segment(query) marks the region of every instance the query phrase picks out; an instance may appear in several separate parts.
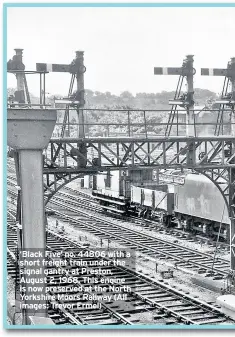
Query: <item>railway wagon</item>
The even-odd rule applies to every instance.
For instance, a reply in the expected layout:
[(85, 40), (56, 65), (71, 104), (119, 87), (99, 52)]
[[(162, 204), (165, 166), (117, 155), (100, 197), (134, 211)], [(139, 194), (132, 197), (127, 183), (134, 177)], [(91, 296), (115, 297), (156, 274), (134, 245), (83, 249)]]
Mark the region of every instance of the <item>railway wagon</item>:
[(126, 213), (130, 205), (129, 198), (129, 193), (125, 190), (128, 190), (129, 188), (126, 189), (127, 182), (123, 180), (123, 172), (120, 170), (115, 170), (117, 171), (108, 172), (105, 174), (100, 174), (96, 175), (96, 188), (91, 192), (94, 197), (100, 204), (104, 210), (109, 211), (115, 212), (121, 214)]
[[(211, 237), (216, 237), (220, 232), (220, 236), (225, 240), (228, 240), (230, 220), (229, 217), (227, 207), (224, 208), (225, 202), (221, 193), (218, 189), (215, 184), (211, 182), (208, 178), (202, 175), (194, 174), (188, 174), (185, 179), (185, 184), (183, 185), (174, 186), (174, 205), (175, 216), (178, 221), (178, 226), (194, 232), (206, 234)], [(220, 231), (219, 232), (220, 223), (222, 223)]]
[(141, 187), (137, 187), (132, 185), (131, 188), (131, 204), (136, 206), (137, 211), (139, 216), (143, 216), (147, 218), (151, 218), (160, 217), (164, 223), (168, 224), (171, 220), (171, 216), (174, 210), (174, 195), (173, 191), (170, 186), (164, 185), (157, 186), (156, 185), (154, 189), (150, 189)]
[(224, 205), (224, 200), (219, 190), (207, 177), (197, 174), (188, 174), (185, 178), (184, 185), (174, 185), (170, 184), (160, 185), (155, 184), (151, 186), (147, 184), (148, 179), (142, 186), (141, 178), (138, 183), (131, 182), (131, 174), (124, 176), (122, 171), (113, 171), (110, 173), (97, 175), (97, 188), (92, 193), (104, 210), (115, 212), (121, 214), (131, 214), (147, 218), (156, 219), (168, 226), (176, 226), (180, 229), (210, 237), (216, 238), (219, 234), (220, 240), (229, 241), (229, 229), (230, 221), (227, 208), (225, 206), (223, 218), (222, 217)]
[(81, 185), (82, 187), (87, 189), (92, 188), (92, 176), (90, 175), (85, 175), (81, 180)]
[(120, 188), (119, 184), (121, 172), (119, 171), (111, 171), (113, 172), (108, 172), (104, 174), (98, 174), (96, 180), (97, 178), (97, 189), (102, 190), (103, 190), (103, 193), (108, 194), (106, 195), (112, 196), (112, 195), (117, 197), (119, 196)]
[(135, 212), (135, 207), (132, 207), (130, 202), (131, 198), (131, 185), (133, 184), (137, 186), (139, 185), (144, 186), (148, 183), (152, 183), (152, 170), (142, 170), (131, 169), (127, 170), (116, 170), (109, 172), (101, 174), (96, 175), (96, 185), (93, 189), (92, 193), (95, 198), (101, 205), (104, 209), (112, 211), (119, 213), (130, 213)]

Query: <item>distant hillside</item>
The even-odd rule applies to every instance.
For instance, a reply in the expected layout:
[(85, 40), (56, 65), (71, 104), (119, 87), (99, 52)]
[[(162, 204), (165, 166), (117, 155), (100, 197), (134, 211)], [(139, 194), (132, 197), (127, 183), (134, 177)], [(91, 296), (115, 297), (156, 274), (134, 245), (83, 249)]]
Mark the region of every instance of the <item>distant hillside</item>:
[[(88, 89), (86, 92), (86, 100), (87, 106), (93, 106), (100, 107), (104, 105), (108, 107), (117, 105), (118, 106), (126, 105), (131, 108), (146, 109), (169, 109), (169, 100), (174, 98), (175, 91), (163, 91), (160, 93), (137, 93), (134, 97), (130, 92), (126, 91), (122, 92), (119, 96), (111, 94), (109, 91), (104, 93), (96, 91), (94, 92)], [(205, 89), (200, 89), (196, 88), (194, 96), (195, 98), (195, 103), (198, 105), (205, 105), (208, 100), (215, 100), (217, 96), (216, 93), (210, 91)]]
[[(133, 109), (144, 109), (148, 110), (161, 109), (159, 110), (169, 109), (169, 100), (174, 98), (175, 91), (163, 91), (160, 93), (138, 93), (134, 96), (128, 91), (124, 91), (119, 95), (115, 95), (109, 92), (105, 92), (93, 91), (89, 89), (85, 89), (85, 93), (86, 107), (89, 108), (106, 108), (113, 108), (116, 106), (127, 106)], [(213, 101), (217, 98), (217, 94), (206, 89), (195, 88), (195, 94), (194, 92), (195, 102), (196, 105), (205, 105), (208, 100)], [(49, 104), (53, 104), (54, 97), (63, 97), (59, 94), (47, 96), (46, 103)], [(39, 98), (30, 93), (31, 103), (39, 103)], [(8, 88), (8, 96), (13, 95), (16, 89), (12, 88)]]
[[(151, 123), (162, 123), (167, 122), (169, 116), (168, 112), (170, 109), (169, 100), (174, 98), (174, 91), (164, 91), (160, 93), (138, 93), (134, 96), (130, 92), (126, 91), (122, 92), (119, 96), (108, 92), (103, 93), (98, 91), (93, 91), (89, 89), (85, 89), (85, 99), (86, 103), (85, 108), (128, 110), (128, 109), (133, 110), (161, 110), (158, 112), (153, 111), (145, 114), (146, 121), (143, 112), (139, 111), (132, 111), (129, 116), (132, 124), (133, 123), (141, 124), (141, 126), (136, 125), (131, 127), (131, 134), (144, 134), (145, 130), (144, 127), (145, 121), (148, 127), (148, 132), (155, 134), (164, 134), (164, 127), (151, 125)], [(91, 136), (98, 136), (127, 133), (127, 126), (121, 125), (122, 124), (128, 123), (128, 116), (126, 113), (115, 111), (106, 112), (100, 111), (88, 111), (85, 115), (85, 119), (86, 123), (96, 124), (99, 123), (112, 123), (117, 125), (109, 126), (110, 127), (99, 125), (101, 126), (94, 125), (86, 126), (86, 132)], [(217, 97), (215, 93), (204, 89), (195, 89), (195, 105), (205, 106), (208, 101), (213, 102)], [(46, 104), (54, 105), (54, 98), (61, 98), (62, 96), (58, 94), (56, 95), (51, 95), (46, 97)], [(70, 111), (70, 122), (76, 123), (77, 111)], [(57, 122), (63, 122), (64, 111), (58, 109)], [(36, 104), (39, 103), (39, 98), (31, 94), (30, 93), (31, 102)], [(76, 136), (77, 126), (70, 126), (71, 136)], [(15, 89), (9, 87), (8, 92), (8, 96), (14, 94)], [(59, 134), (60, 131), (56, 129), (55, 132)]]

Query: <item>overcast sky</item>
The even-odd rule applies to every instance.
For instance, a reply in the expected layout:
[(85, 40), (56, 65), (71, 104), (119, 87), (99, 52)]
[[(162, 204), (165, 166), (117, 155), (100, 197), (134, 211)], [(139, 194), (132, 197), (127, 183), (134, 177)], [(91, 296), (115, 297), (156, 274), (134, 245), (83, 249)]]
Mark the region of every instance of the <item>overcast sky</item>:
[[(177, 76), (153, 76), (153, 66), (180, 66), (186, 54), (194, 54), (197, 73), (195, 77), (195, 87), (207, 88), (216, 92), (221, 92), (223, 82), (222, 78), (202, 77), (199, 72), (201, 67), (212, 67), (226, 68), (229, 59), (235, 56), (234, 34), (235, 28), (235, 8), (8, 8), (7, 25), (8, 38), (7, 45), (7, 58), (10, 59), (14, 53), (14, 48), (24, 48), (24, 61), (27, 70), (36, 70), (36, 62), (61, 63), (69, 64), (73, 59), (77, 50), (83, 50), (87, 69), (85, 76), (85, 88), (96, 91), (109, 91), (116, 94), (129, 89), (133, 94), (137, 92), (159, 92), (163, 90), (176, 90)], [(64, 95), (68, 93), (70, 78), (70, 74), (60, 74), (52, 73), (47, 76), (47, 91), (51, 94), (59, 93)], [(28, 81), (30, 91), (37, 95), (39, 88), (39, 79), (34, 76), (30, 75)], [(16, 83), (14, 75), (8, 74), (8, 87), (15, 87)]]

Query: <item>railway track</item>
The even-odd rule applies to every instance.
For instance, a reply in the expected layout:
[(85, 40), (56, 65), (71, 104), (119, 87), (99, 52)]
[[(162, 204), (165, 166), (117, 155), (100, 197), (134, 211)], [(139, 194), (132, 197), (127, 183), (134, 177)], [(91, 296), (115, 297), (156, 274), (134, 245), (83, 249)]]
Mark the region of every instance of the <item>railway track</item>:
[[(47, 207), (47, 210), (51, 211), (61, 219), (74, 225), (82, 230), (88, 231), (101, 239), (110, 239), (121, 245), (125, 245), (125, 247), (138, 251), (154, 259), (166, 259), (177, 267), (185, 270), (189, 269), (204, 276), (211, 276), (215, 279), (224, 279), (229, 273), (230, 269), (230, 265), (229, 261), (221, 258), (214, 259), (214, 257), (208, 254), (204, 253), (182, 246), (181, 245), (160, 239), (123, 226), (123, 225), (115, 223), (107, 217), (94, 213), (92, 207), (89, 212), (82, 209), (84, 201), (81, 203), (76, 203), (73, 198), (69, 194), (65, 193), (61, 196), (55, 196), (51, 201), (52, 204), (60, 208), (66, 208), (66, 211), (70, 211), (74, 215), (69, 215), (51, 207)], [(11, 193), (16, 196), (15, 192), (9, 191)], [(80, 218), (76, 219), (76, 214)]]
[[(86, 230), (102, 239), (111, 239), (120, 244), (140, 252), (153, 258), (168, 259), (168, 261), (172, 261), (178, 267), (182, 267), (186, 269), (190, 269), (206, 276), (210, 276), (214, 275), (214, 278), (221, 279), (229, 274), (230, 266), (229, 261), (221, 258), (214, 260), (212, 256), (208, 254), (202, 253), (186, 247), (183, 247), (175, 243), (167, 242), (166, 241), (122, 226), (84, 211), (76, 210), (74, 207), (66, 206), (67, 210), (73, 212), (79, 216), (79, 219), (52, 208), (47, 207), (48, 210), (52, 211), (60, 218), (74, 225), (77, 225), (79, 229)], [(65, 207), (64, 203), (60, 201), (54, 200), (53, 204), (60, 207)], [(211, 272), (212, 264), (213, 266), (213, 272)], [(81, 216), (84, 216), (83, 220), (81, 220)]]
[[(8, 210), (7, 215), (7, 267), (8, 275), (15, 280), (16, 293), (19, 297), (19, 275), (17, 265), (16, 249), (17, 245), (17, 229), (14, 216), (12, 211)], [(55, 310), (50, 307), (48, 313), (49, 316), (53, 321), (56, 325), (82, 325), (82, 321), (72, 316), (70, 312), (62, 308), (59, 310)]]
[[(186, 231), (185, 233), (182, 229), (178, 229), (174, 227), (167, 227), (157, 221), (143, 218), (139, 218), (131, 215), (126, 216), (113, 213), (108, 213), (107, 216), (111, 216), (118, 219), (125, 219), (125, 221), (129, 222), (159, 231), (163, 231), (170, 234), (180, 238), (186, 240), (190, 237), (190, 239), (194, 238), (195, 242), (197, 242), (210, 244), (215, 246), (216, 242), (211, 238), (197, 234), (195, 235), (191, 233)], [(90, 200), (91, 204), (83, 203), (83, 207), (89, 209), (94, 204), (96, 211), (101, 214), (104, 214), (102, 207), (98, 204), (97, 208), (97, 202), (94, 202), (94, 198), (89, 194), (85, 192), (80, 190), (76, 190), (67, 186), (63, 186), (63, 190), (67, 191), (71, 195), (70, 199), (75, 201), (80, 204), (80, 198)], [(224, 248), (225, 250), (230, 251), (230, 245), (224, 242), (219, 242), (220, 247)], [(62, 190), (57, 193), (63, 195)], [(67, 193), (64, 193), (65, 198)]]
[[(135, 216), (129, 215), (120, 215), (116, 213), (107, 213), (107, 217), (112, 217), (118, 219), (124, 220), (135, 224), (140, 225), (143, 227), (150, 228), (157, 231), (164, 231), (164, 232), (175, 236), (181, 239), (186, 240), (192, 240), (192, 237), (195, 242), (206, 243), (215, 246), (216, 242), (212, 239), (205, 236), (195, 235), (189, 232), (185, 232), (179, 229), (172, 227), (167, 227), (157, 221), (143, 218), (139, 218)], [(87, 193), (80, 190), (76, 190), (66, 186), (62, 189), (68, 191), (68, 194), (61, 191), (57, 194), (66, 197), (69, 193), (69, 199), (73, 200), (79, 204), (81, 199), (84, 199), (82, 204), (84, 208), (89, 209), (93, 208), (97, 212), (104, 215), (102, 207), (98, 203), (98, 207), (92, 196)], [(229, 244), (223, 242), (219, 242), (219, 246), (225, 250), (229, 252), (230, 248)], [(88, 204), (88, 200), (92, 202)], [(87, 200), (87, 203), (84, 201)]]
[[(125, 266), (116, 266), (111, 263), (112, 278), (125, 278), (125, 284), (131, 288), (128, 298), (120, 303), (118, 301), (102, 300), (97, 300), (98, 309), (84, 309), (79, 306), (74, 309), (51, 309), (52, 303), (50, 304), (49, 317), (57, 324), (77, 324), (90, 325), (95, 324), (106, 325), (159, 324), (203, 325), (214, 324), (233, 324), (234, 322), (223, 314), (219, 309), (171, 287), (163, 282), (159, 282), (154, 279), (141, 274)], [(64, 252), (72, 252), (76, 256), (75, 252), (89, 252), (89, 249), (82, 246), (74, 242), (51, 231), (47, 231), (47, 243), (48, 249), (54, 252), (61, 251), (62, 246)], [(8, 215), (8, 270), (10, 275), (15, 278), (17, 277), (13, 267), (14, 263), (13, 259), (16, 236), (16, 227), (11, 213), (11, 220)], [(84, 277), (89, 275), (80, 275), (81, 268), (77, 267), (79, 285), (84, 288)], [(67, 307), (71, 306), (74, 301), (69, 299), (59, 303)], [(57, 274), (53, 275), (54, 279), (54, 286), (58, 285), (60, 275)], [(60, 291), (56, 294), (65, 294), (68, 292)], [(106, 267), (102, 267), (102, 273), (97, 275), (102, 275)], [(73, 262), (79, 258), (73, 256)], [(72, 289), (69, 294), (75, 295)], [(69, 282), (62, 285), (71, 285)], [(85, 262), (89, 260), (89, 258), (85, 258)], [(94, 260), (100, 261), (99, 257)], [(106, 280), (110, 276), (105, 276)]]
[[(128, 215), (120, 215), (116, 213), (112, 213), (108, 212), (105, 216), (102, 208), (94, 199), (91, 195), (85, 192), (80, 190), (76, 190), (67, 186), (63, 186), (63, 190), (69, 192), (67, 193), (62, 191), (62, 190), (58, 191), (56, 196), (66, 197), (68, 200), (72, 200), (85, 209), (92, 210), (104, 216), (127, 221), (142, 227), (146, 227), (159, 232), (163, 232), (177, 237), (184, 240), (193, 240), (202, 244), (206, 243), (210, 245), (215, 246), (216, 242), (211, 238), (197, 234), (197, 235), (187, 232), (182, 231), (182, 229), (178, 229), (174, 227), (167, 227), (155, 220), (151, 220), (142, 218), (138, 218), (134, 216)], [(230, 245), (224, 242), (219, 242), (219, 247), (228, 252), (230, 251)], [(15, 177), (12, 176), (7, 179), (17, 181)], [(8, 164), (13, 174), (14, 172), (14, 168)], [(11, 180), (9, 184), (14, 185)]]

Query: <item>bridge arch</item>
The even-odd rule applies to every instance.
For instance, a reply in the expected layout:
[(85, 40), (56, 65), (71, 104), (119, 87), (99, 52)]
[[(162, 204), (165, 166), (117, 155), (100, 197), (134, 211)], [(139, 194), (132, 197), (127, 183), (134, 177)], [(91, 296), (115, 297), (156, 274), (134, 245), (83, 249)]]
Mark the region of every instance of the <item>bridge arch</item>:
[[(51, 190), (50, 187), (56, 183), (54, 181), (50, 182), (50, 184), (46, 186), (45, 190), (49, 190), (50, 192), (46, 197), (45, 206), (46, 206), (53, 196), (61, 189), (66, 185), (75, 180), (84, 176), (84, 173), (80, 173), (76, 175), (67, 179), (64, 178), (64, 181), (60, 184), (57, 183), (55, 189)], [(62, 177), (61, 179), (63, 179)], [(57, 181), (58, 183), (58, 180)]]
[[(50, 186), (55, 185), (55, 181), (51, 181), (49, 185), (46, 186), (45, 190), (49, 190), (50, 192), (47, 196), (47, 198), (45, 202), (45, 206), (47, 204), (56, 193), (58, 191), (64, 187), (66, 185), (75, 180), (84, 176), (84, 173), (78, 173), (78, 174), (71, 177), (71, 176), (68, 177), (67, 175), (62, 177), (61, 178), (56, 180), (56, 188), (52, 190), (51, 190)], [(205, 176), (206, 177), (215, 185), (220, 192), (224, 200), (227, 207), (228, 212), (229, 214), (229, 203), (228, 196), (224, 192), (227, 188), (224, 191), (221, 187), (212, 177), (212, 172), (213, 172), (213, 176), (218, 174), (216, 172), (211, 171), (205, 171), (194, 169), (194, 171)], [(222, 179), (224, 179), (224, 185), (228, 186), (229, 182), (230, 181), (226, 180), (224, 176), (221, 176)], [(60, 184), (58, 184), (58, 181), (62, 179), (64, 179), (64, 181)], [(224, 173), (224, 174), (228, 173), (227, 169)]]
[[(209, 172), (204, 171), (204, 172), (198, 170), (197, 172), (198, 172), (204, 175), (205, 176), (217, 187), (221, 194), (225, 202), (226, 207), (227, 205), (228, 215), (229, 213), (229, 201), (225, 193), (224, 194), (224, 190), (221, 188), (220, 184), (219, 184), (210, 176)], [(225, 181), (224, 185), (225, 183), (228, 187), (229, 182), (223, 177), (222, 177)]]

